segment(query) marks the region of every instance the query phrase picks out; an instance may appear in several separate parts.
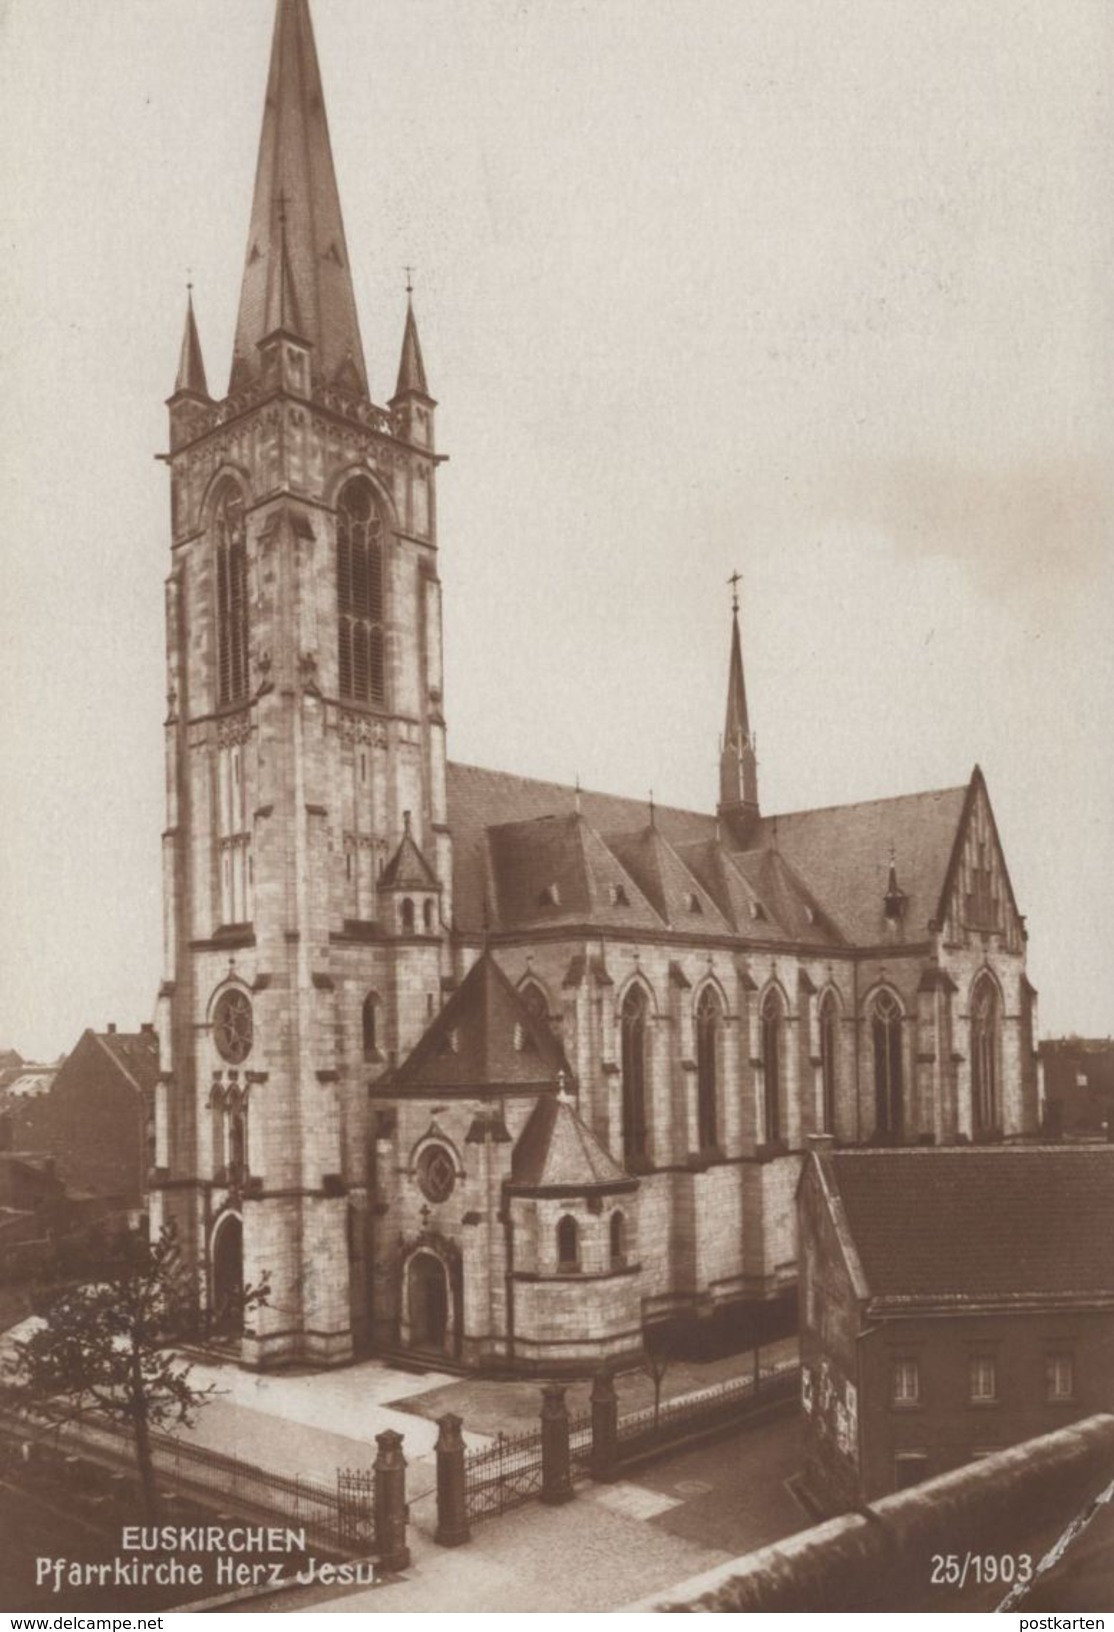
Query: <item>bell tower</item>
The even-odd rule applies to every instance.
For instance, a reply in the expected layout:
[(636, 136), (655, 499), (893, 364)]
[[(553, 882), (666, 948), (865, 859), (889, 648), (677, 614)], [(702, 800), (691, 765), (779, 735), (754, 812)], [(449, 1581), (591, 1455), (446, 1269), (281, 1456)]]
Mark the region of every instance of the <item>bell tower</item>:
[(269, 1304), (250, 1313), (241, 1348), (247, 1364), (344, 1362), (369, 1331), (367, 1083), (413, 1045), (437, 1005), (449, 954), (451, 855), (446, 815), (440, 588), (437, 574), (434, 416), (412, 306), (408, 306), (397, 390), (385, 409), (370, 394), (308, 0), (278, 0), (229, 391), (221, 400), (210, 395), (191, 295), (175, 392), (169, 400), (172, 545), (167, 590), (167, 826), (164, 838), (165, 966), (158, 1007), (163, 1069), (157, 1100), (154, 1223), (174, 1222), (193, 1264), (210, 1324), (233, 1323), (236, 1280), (271, 1282)]

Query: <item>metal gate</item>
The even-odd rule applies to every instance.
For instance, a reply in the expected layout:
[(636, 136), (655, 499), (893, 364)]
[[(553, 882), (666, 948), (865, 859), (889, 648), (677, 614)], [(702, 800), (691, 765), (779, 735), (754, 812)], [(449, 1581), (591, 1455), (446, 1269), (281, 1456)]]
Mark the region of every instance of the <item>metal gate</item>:
[(337, 1538), (340, 1548), (345, 1552), (358, 1557), (367, 1557), (375, 1551), (375, 1513), (374, 1508), (375, 1470), (339, 1469), (337, 1473)]

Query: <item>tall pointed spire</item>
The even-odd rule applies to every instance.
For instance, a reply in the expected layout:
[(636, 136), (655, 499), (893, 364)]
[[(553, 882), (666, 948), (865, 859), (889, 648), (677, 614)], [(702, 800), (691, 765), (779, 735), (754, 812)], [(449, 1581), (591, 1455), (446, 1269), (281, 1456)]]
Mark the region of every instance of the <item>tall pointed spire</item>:
[(316, 381), (329, 384), (343, 377), (367, 395), (367, 377), (308, 0), (277, 0), (273, 45), (234, 353), (233, 390), (252, 381), (259, 372), (258, 345), (278, 327), (296, 326), (312, 348), (312, 372)]
[(411, 290), (407, 288), (407, 313), (396, 388), (394, 398), (399, 398), (406, 394), (415, 394), (429, 398), (429, 392), (413, 306)]
[(736, 572), (729, 581), (732, 587), (732, 630), (725, 726), (721, 754), (719, 815), (732, 821), (733, 832), (745, 842), (749, 825), (759, 814), (755, 742), (750, 727), (747, 705), (740, 633), (738, 585), (741, 577)]
[(175, 395), (190, 394), (208, 398), (209, 394), (203, 358), (193, 305), (191, 285), (188, 300), (186, 319), (179, 365), (175, 387)]

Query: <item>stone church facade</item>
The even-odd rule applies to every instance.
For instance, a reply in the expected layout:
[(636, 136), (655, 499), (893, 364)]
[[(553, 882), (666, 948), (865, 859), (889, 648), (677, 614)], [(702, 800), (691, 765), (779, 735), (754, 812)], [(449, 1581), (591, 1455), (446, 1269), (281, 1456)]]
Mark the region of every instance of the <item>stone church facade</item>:
[(407, 307), (396, 390), (385, 407), (370, 396), (307, 0), (279, 0), (230, 387), (211, 395), (191, 305), (169, 414), (172, 545), (167, 591), (165, 923), (153, 1218), (176, 1225), (217, 1323), (242, 1279), (272, 1284), (241, 1337), (247, 1364), (339, 1363), (371, 1348), (452, 1363), (551, 1371), (638, 1352), (648, 1323), (708, 1317), (775, 1297), (796, 1279), (794, 1193), (807, 1134), (826, 1130), (844, 1144), (1023, 1139), (1038, 1127), (1033, 995), (1025, 973), (1025, 935), (981, 772), (950, 790), (771, 817), (762, 813), (735, 604), (717, 810), (673, 810), (448, 762), (443, 684), (435, 416), (412, 306)]

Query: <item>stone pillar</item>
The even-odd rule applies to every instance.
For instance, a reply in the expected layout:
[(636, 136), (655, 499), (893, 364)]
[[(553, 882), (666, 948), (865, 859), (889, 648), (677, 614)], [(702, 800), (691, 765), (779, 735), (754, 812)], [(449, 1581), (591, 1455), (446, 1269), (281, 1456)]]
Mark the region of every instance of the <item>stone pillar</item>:
[(435, 1540), (441, 1546), (458, 1546), (470, 1540), (466, 1498), (464, 1458), (465, 1454), (462, 1432), (462, 1418), (449, 1412), (438, 1419), (439, 1434), (436, 1446), (437, 1480), (437, 1507), (438, 1519)]
[(565, 1396), (566, 1388), (558, 1383), (543, 1387), (543, 1403), (541, 1415), (542, 1465), (542, 1501), (550, 1505), (560, 1505), (573, 1497), (570, 1468), (569, 1420)]
[(389, 1429), (376, 1436), (378, 1452), (374, 1466), (375, 1472), (374, 1507), (376, 1547), (382, 1571), (395, 1575), (409, 1567), (410, 1555), (406, 1542), (407, 1507), (406, 1500), (406, 1462), (402, 1453), (403, 1435)]
[(618, 1475), (618, 1400), (611, 1370), (605, 1368), (595, 1373), (591, 1396), (592, 1437), (591, 1470), (593, 1480), (597, 1482), (614, 1482)]

